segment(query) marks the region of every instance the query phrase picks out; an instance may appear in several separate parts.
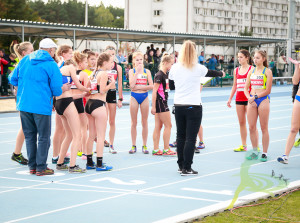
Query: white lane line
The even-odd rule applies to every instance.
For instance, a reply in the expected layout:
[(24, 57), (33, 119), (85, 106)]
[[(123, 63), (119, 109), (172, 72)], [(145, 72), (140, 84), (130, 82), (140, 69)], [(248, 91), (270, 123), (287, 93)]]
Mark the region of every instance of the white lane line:
[[(17, 222), (34, 218), (54, 213), (62, 211), (79, 207), (87, 205), (93, 204), (107, 200), (109, 200), (129, 195), (136, 194), (137, 194), (136, 190), (135, 192), (124, 193), (119, 195), (113, 196), (106, 198), (96, 200), (79, 204), (74, 205), (63, 208), (61, 208), (54, 210), (33, 215), (26, 217), (8, 221), (4, 223), (10, 223)], [(191, 178), (170, 183), (157, 186), (144, 189), (139, 191), (139, 192), (143, 192), (154, 189), (167, 186), (176, 184), (206, 177), (207, 176), (217, 175), (220, 174), (233, 171), (238, 170), (241, 168), (239, 166), (238, 168), (228, 169), (230, 170), (221, 171), (209, 174)], [(165, 195), (165, 196), (181, 198), (185, 198), (184, 196), (170, 195)], [(266, 163), (256, 163), (258, 164), (254, 164), (251, 166), (256, 166), (266, 164)], [(213, 200), (209, 200), (205, 199), (206, 201), (217, 202), (219, 203), (220, 201)], [(272, 160), (268, 162), (267, 163), (276, 161), (278, 160)], [(293, 157), (300, 156), (300, 153), (299, 155), (291, 156)], [(155, 193), (150, 194), (154, 196)]]
[(221, 190), (217, 191), (209, 190), (200, 189), (192, 188), (183, 188), (180, 190), (189, 191), (195, 192), (206, 193), (214, 194), (227, 195), (232, 195), (234, 194), (233, 191), (227, 190)]
[(75, 205), (50, 211), (34, 215), (33, 215), (26, 217), (13, 220), (11, 220), (4, 223), (10, 223), (17, 222), (34, 218), (58, 212), (83, 206), (97, 203), (103, 201), (108, 200), (125, 196), (135, 192), (131, 192), (129, 193), (125, 193), (118, 195), (106, 198), (96, 200), (83, 203)]

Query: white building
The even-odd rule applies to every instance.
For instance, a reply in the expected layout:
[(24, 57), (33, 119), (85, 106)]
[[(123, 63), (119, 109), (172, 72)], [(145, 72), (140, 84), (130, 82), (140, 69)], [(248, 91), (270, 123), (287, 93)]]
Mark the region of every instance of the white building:
[[(246, 29), (253, 31), (253, 36), (264, 37), (287, 38), (288, 28), (288, 0), (141, 0), (126, 0), (124, 28), (143, 30), (157, 30), (171, 32), (185, 32), (201, 34), (234, 35), (238, 35)], [(300, 13), (300, 3), (296, 0), (296, 6), (295, 31), (293, 35), (295, 41), (300, 40)], [(215, 51), (217, 48), (207, 48), (208, 51)], [(222, 54), (222, 51), (219, 46), (218, 53)]]

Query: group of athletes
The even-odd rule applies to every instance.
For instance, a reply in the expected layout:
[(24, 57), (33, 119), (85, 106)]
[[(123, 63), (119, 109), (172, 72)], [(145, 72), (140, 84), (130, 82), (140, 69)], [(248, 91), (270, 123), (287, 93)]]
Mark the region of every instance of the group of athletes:
[[(108, 46), (104, 52), (100, 54), (87, 50), (82, 52), (74, 51), (67, 45), (58, 46), (55, 58), (62, 75), (63, 84), (68, 84), (71, 88), (54, 99), (53, 108), (56, 112), (55, 117), (55, 131), (53, 137), (53, 154), (52, 163), (56, 165), (57, 170), (73, 173), (83, 173), (90, 169), (96, 169), (96, 171), (108, 171), (114, 168), (103, 161), (103, 152), (105, 144), (108, 144), (109, 152), (113, 154), (117, 153), (114, 143), (116, 127), (116, 109), (122, 107), (123, 98), (122, 89), (122, 67), (115, 62), (116, 49), (112, 46)], [(240, 152), (247, 151), (247, 136), (246, 119), (248, 121), (252, 150), (247, 152), (246, 159), (259, 159), (264, 163), (268, 160), (269, 135), (268, 128), (270, 105), (270, 96), (272, 85), (272, 72), (268, 69), (266, 52), (261, 50), (255, 52), (253, 59), (255, 66), (252, 65), (252, 59), (250, 53), (246, 50), (240, 50), (238, 54), (239, 67), (234, 70), (234, 82), (227, 106), (231, 108), (231, 102), (236, 92), (236, 110), (239, 122), (242, 145), (233, 151)], [(137, 121), (138, 111), (141, 110), (142, 136), (142, 150), (143, 154), (150, 154), (147, 147), (149, 104), (148, 91), (153, 89), (151, 112), (155, 117), (155, 126), (153, 134), (153, 147), (152, 155), (159, 156), (177, 156), (176, 152), (171, 150), (169, 144), (172, 126), (171, 121), (171, 116), (168, 105), (169, 80), (168, 74), (174, 62), (173, 56), (166, 53), (162, 56), (159, 70), (152, 81), (151, 71), (144, 68), (142, 52), (134, 52), (133, 57), (133, 68), (129, 72), (129, 83), (131, 91), (130, 104), (132, 146), (128, 153), (133, 154), (137, 152), (136, 140), (137, 136)], [(278, 158), (279, 162), (287, 164), (289, 154), (300, 126), (300, 92), (298, 91), (295, 98), (292, 117), (292, 126), (287, 142), (284, 155)], [(21, 152), (25, 137), (21, 126), (16, 139), (16, 147), (11, 159), (25, 165), (28, 161)], [(27, 41), (14, 46), (14, 50), (20, 60), (34, 51), (32, 44)], [(263, 151), (260, 156), (258, 131), (256, 125), (259, 117), (262, 134), (262, 143)], [(296, 66), (293, 78), (293, 83), (299, 82), (300, 78), (299, 63), (291, 59)], [(78, 155), (86, 160), (86, 168), (82, 168), (75, 164)], [(159, 147), (160, 132), (164, 125), (163, 135), (164, 147), (161, 151)], [(109, 143), (105, 139), (107, 121), (109, 125)], [(96, 141), (96, 162), (93, 161), (93, 145)], [(203, 138), (198, 147), (204, 148)], [(203, 131), (200, 127), (199, 136), (203, 137)], [(70, 154), (67, 152), (70, 146)]]

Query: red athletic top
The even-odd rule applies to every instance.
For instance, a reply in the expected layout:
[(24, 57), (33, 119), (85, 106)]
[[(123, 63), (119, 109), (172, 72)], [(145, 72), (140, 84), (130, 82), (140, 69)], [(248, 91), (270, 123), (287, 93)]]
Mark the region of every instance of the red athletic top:
[[(237, 86), (236, 95), (236, 101), (248, 101), (248, 100), (244, 93), (244, 89), (246, 81), (248, 75), (250, 70), (251, 70), (252, 66), (250, 66), (247, 72), (244, 74), (243, 75), (239, 74), (239, 69), (237, 66), (236, 71)], [(250, 90), (249, 91), (250, 93)]]

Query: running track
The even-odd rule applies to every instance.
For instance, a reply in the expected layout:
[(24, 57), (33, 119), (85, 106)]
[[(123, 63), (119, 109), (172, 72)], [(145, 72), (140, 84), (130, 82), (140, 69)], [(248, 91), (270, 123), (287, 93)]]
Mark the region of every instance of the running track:
[[(157, 157), (142, 154), (141, 149), (142, 143), (140, 121), (138, 127), (138, 153), (133, 155), (128, 154), (131, 144), (129, 107), (126, 106), (117, 111), (117, 127), (115, 147), (119, 153), (115, 155), (109, 154), (105, 148), (104, 161), (113, 166), (114, 170), (110, 172), (101, 172), (89, 171), (85, 174), (73, 175), (63, 172), (58, 172), (53, 176), (38, 177), (27, 174), (28, 169), (9, 160), (14, 148), (16, 135), (20, 125), (18, 113), (0, 114), (0, 222), (28, 222), (32, 223), (75, 222), (175, 222), (184, 214), (207, 207), (212, 208), (216, 205), (226, 202), (230, 204), (237, 189), (242, 188), (240, 193), (235, 194), (240, 197), (271, 188), (287, 186), (279, 178), (271, 177), (272, 169), (277, 177), (281, 175), (290, 182), (300, 181), (300, 148), (293, 148), (288, 165), (277, 164), (276, 158), (283, 153), (286, 140), (290, 127), (292, 107), (291, 96), (291, 86), (281, 86), (272, 88), (271, 101), (271, 111), (269, 125), (270, 138), (269, 161), (263, 164), (259, 161), (245, 162), (244, 153), (234, 153), (233, 149), (240, 145), (239, 127), (234, 106), (230, 109), (226, 107), (226, 102), (230, 93), (230, 88), (204, 88), (202, 95), (204, 112), (203, 121), (206, 148), (199, 155), (195, 154), (193, 168), (199, 171), (199, 175), (192, 177), (182, 177), (177, 172), (176, 157)], [(149, 115), (149, 132), (148, 149), (153, 150), (152, 136), (154, 125), (154, 117)], [(172, 121), (173, 125), (171, 141), (175, 139), (176, 130), (174, 116)], [(50, 168), (56, 168), (51, 163), (52, 148), (51, 146), (48, 160)], [(245, 186), (245, 179), (251, 180), (255, 187)], [(84, 166), (85, 162), (78, 158), (79, 166)], [(129, 94), (125, 93), (125, 101), (129, 100)], [(173, 103), (171, 92), (169, 105)], [(23, 153), (27, 154), (24, 146)]]

